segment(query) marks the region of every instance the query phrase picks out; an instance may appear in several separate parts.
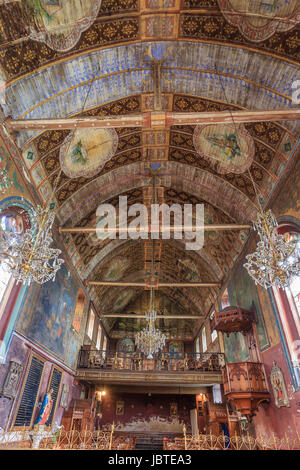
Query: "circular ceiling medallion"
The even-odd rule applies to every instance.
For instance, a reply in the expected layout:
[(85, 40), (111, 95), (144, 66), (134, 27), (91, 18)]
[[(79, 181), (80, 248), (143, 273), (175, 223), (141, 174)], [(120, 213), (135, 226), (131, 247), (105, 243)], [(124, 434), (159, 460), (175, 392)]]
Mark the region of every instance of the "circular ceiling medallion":
[(81, 34), (89, 28), (94, 22), (99, 12), (102, 0), (86, 0), (82, 1), (74, 0), (26, 0), (32, 8), (30, 19), (30, 31), (29, 36), (33, 39), (41, 42), (45, 42), (48, 46), (54, 50), (61, 51), (66, 51), (74, 47), (80, 38)]
[(245, 172), (251, 166), (255, 153), (255, 145), (253, 139), (242, 124), (238, 125), (230, 124), (215, 124), (203, 126), (199, 125), (195, 127), (193, 138), (194, 147), (200, 156), (208, 161), (213, 167), (216, 172), (221, 174), (232, 173), (240, 174)]
[(114, 129), (80, 129), (68, 136), (61, 147), (60, 154), (60, 162), (63, 172), (70, 178), (77, 178), (82, 177), (89, 178), (98, 174), (107, 162), (112, 158), (116, 151), (118, 143), (118, 135)]

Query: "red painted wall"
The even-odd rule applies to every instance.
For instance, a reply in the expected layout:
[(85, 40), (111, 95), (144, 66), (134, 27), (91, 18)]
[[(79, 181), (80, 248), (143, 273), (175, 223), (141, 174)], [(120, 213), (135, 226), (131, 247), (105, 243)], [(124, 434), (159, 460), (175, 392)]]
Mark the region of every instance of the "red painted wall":
[[(177, 403), (178, 407), (178, 419), (187, 425), (190, 426), (190, 409), (196, 408), (195, 395), (167, 395), (151, 394), (151, 396), (146, 394), (122, 393), (117, 394), (107, 391), (106, 395), (103, 399), (102, 412), (102, 417), (100, 421), (100, 427), (113, 423), (118, 424), (123, 424), (128, 423), (134, 420), (144, 420), (148, 421), (153, 417), (160, 417), (167, 420), (171, 419), (170, 410), (170, 403)], [(116, 409), (117, 401), (124, 401), (124, 415), (116, 415)]]

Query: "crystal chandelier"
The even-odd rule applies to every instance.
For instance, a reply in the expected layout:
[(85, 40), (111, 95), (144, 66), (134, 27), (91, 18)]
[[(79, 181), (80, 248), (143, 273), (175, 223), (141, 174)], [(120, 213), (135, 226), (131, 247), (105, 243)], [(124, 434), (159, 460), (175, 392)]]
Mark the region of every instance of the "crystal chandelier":
[(33, 281), (42, 284), (52, 279), (54, 282), (56, 274), (64, 260), (58, 257), (62, 250), (51, 248), (53, 241), (51, 232), (55, 216), (55, 211), (37, 206), (35, 210), (33, 227), (27, 230), (22, 234), (1, 232), (0, 242), (1, 246), (0, 253), (0, 259), (7, 269), (18, 282), (22, 282), (29, 285)]
[(146, 320), (147, 324), (146, 328), (137, 333), (135, 337), (135, 343), (138, 348), (146, 355), (148, 359), (152, 359), (154, 354), (164, 347), (165, 343), (166, 337), (161, 331), (155, 328), (156, 312), (153, 307), (153, 291), (151, 288), (150, 306), (150, 310), (146, 314)]
[(5, 194), (5, 193), (13, 183), (13, 182), (8, 176), (8, 171), (5, 169), (0, 168), (0, 194)]
[(257, 244), (257, 248), (255, 252), (246, 256), (248, 262), (244, 264), (249, 274), (257, 284), (261, 285), (266, 289), (273, 286), (285, 288), (289, 285), (293, 277), (300, 275), (300, 260), (299, 251), (297, 248), (297, 239), (293, 239), (288, 241), (281, 235), (277, 233), (278, 222), (270, 209), (265, 214), (262, 210), (258, 214), (257, 221), (253, 223), (254, 228), (258, 233), (260, 240)]

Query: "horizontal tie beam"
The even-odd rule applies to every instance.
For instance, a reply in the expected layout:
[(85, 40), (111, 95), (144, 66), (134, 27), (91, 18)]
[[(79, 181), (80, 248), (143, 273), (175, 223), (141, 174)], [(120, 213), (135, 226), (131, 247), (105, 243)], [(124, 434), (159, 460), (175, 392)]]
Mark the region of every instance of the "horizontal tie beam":
[(199, 124), (203, 125), (221, 123), (231, 123), (266, 122), (296, 120), (300, 120), (300, 109), (291, 109), (266, 110), (254, 111), (239, 111), (203, 112), (182, 113), (174, 112), (155, 111), (131, 115), (99, 117), (95, 117), (36, 119), (7, 119), (6, 124), (9, 130), (13, 131), (28, 130), (62, 130), (78, 128), (111, 128), (134, 127), (162, 128), (179, 125), (195, 125)]
[[(155, 320), (164, 319), (176, 319), (180, 320), (185, 319), (183, 320), (189, 319), (193, 319), (193, 320), (205, 318), (205, 316), (197, 315), (191, 316), (193, 315), (181, 315), (183, 316), (175, 315), (157, 315)], [(104, 318), (127, 318), (142, 319), (146, 318), (146, 314), (105, 314), (101, 316)]]
[[(113, 227), (98, 228), (99, 233), (126, 233), (124, 232), (133, 233), (149, 233), (168, 232), (183, 231), (187, 232), (196, 230), (196, 226), (159, 226), (161, 227), (153, 226), (149, 226), (148, 228), (134, 227), (121, 227), (111, 228)], [(204, 231), (243, 230), (247, 230), (253, 228), (253, 226), (249, 224), (210, 224), (203, 226), (197, 226), (197, 229), (203, 229)], [(97, 228), (93, 227), (77, 227), (67, 228), (59, 227), (58, 229), (59, 233), (96, 233)]]
[(98, 286), (121, 287), (152, 287), (156, 288), (161, 287), (185, 287), (187, 288), (192, 287), (205, 288), (216, 287), (220, 288), (222, 283), (216, 282), (207, 283), (197, 282), (190, 283), (178, 282), (161, 282), (159, 281), (155, 283), (149, 282), (136, 282), (114, 281), (87, 281), (84, 283), (88, 286)]

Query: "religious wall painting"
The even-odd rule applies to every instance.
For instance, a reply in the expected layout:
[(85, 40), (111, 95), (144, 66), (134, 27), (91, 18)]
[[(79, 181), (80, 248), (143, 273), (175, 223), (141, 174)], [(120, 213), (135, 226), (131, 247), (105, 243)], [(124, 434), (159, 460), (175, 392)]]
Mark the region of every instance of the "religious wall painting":
[(1, 215), (0, 224), (2, 230), (6, 232), (16, 233), (20, 235), (26, 232), (26, 230), (31, 229), (36, 230), (35, 214), (34, 209), (31, 203), (23, 198), (15, 196), (17, 197), (9, 197), (5, 199), (0, 202), (0, 211)]
[(183, 358), (184, 356), (184, 342), (182, 341), (170, 341), (168, 345), (168, 349), (170, 357), (171, 358)]
[(78, 293), (78, 288), (72, 277), (64, 264), (57, 274), (54, 282), (48, 282), (37, 288), (37, 285), (31, 285), (24, 296), (19, 309), (20, 314), (17, 325), (17, 330), (27, 338), (54, 354), (68, 366), (74, 368), (76, 364), (77, 351), (81, 344), (81, 336), (74, 330), (73, 323), (74, 314)]
[(224, 16), (229, 23), (237, 27), (243, 36), (247, 39), (253, 42), (258, 42), (263, 41), (271, 37), (274, 33), (287, 31), (295, 27), (300, 21), (300, 6), (298, 0), (263, 0), (259, 1), (247, 0), (218, 0), (219, 6)]
[(119, 340), (117, 344), (117, 351), (122, 354), (122, 353), (126, 354), (129, 353), (133, 353), (135, 349), (135, 346), (133, 340), (129, 338), (125, 338), (120, 340)]
[(278, 366), (276, 362), (277, 361), (273, 361), (273, 365), (270, 376), (275, 402), (276, 407), (280, 408), (281, 407), (289, 407), (290, 405), (288, 395), (284, 378), (282, 371)]
[(256, 312), (258, 321), (256, 325), (258, 340), (261, 351), (267, 350), (270, 346), (270, 342), (267, 329), (266, 328), (264, 316), (261, 307), (256, 286), (255, 284), (249, 276), (246, 270), (243, 266), (244, 262), (242, 262), (235, 271), (230, 283), (229, 288), (230, 305), (238, 305), (247, 310)]
[(170, 416), (178, 416), (178, 403), (173, 402), (171, 403), (170, 404)]
[(76, 302), (74, 313), (73, 321), (72, 325), (76, 332), (79, 333), (80, 331), (81, 324), (84, 311), (85, 297), (84, 292), (80, 289), (79, 289)]
[(0, 391), (0, 396), (2, 396), (10, 398), (15, 398), (17, 393), (18, 388), (21, 378), (23, 370), (23, 365), (14, 361), (10, 361), (10, 363), (8, 371), (2, 388)]
[(115, 153), (118, 145), (118, 135), (114, 129), (94, 129), (80, 129), (75, 132), (68, 135), (60, 149), (60, 161), (61, 167), (66, 176), (70, 178), (80, 178), (78, 177), (90, 178), (97, 175), (108, 161), (110, 160)]
[(0, 168), (6, 171), (10, 185), (10, 187), (5, 190), (5, 194), (11, 196), (22, 194), (26, 194), (25, 188), (24, 188), (22, 180), (21, 180), (19, 172), (14, 164), (11, 160), (8, 154), (6, 146), (1, 135), (0, 136)]
[(217, 173), (223, 174), (232, 173), (238, 174), (246, 172), (251, 165), (255, 154), (255, 145), (253, 139), (243, 125), (225, 124), (215, 124), (211, 125), (196, 125), (193, 136), (193, 143), (196, 150), (200, 157), (205, 159), (210, 163)]
[(125, 405), (124, 401), (120, 401), (120, 400), (116, 402), (116, 410), (115, 414), (118, 415), (124, 415), (124, 405)]
[(29, 37), (37, 41), (46, 43), (51, 49), (59, 51), (66, 51), (74, 47), (80, 38), (81, 34), (93, 24), (98, 14), (102, 0), (86, 0), (82, 1), (74, 0), (26, 0), (27, 5), (31, 8), (31, 20)]
[[(111, 332), (111, 337), (117, 339), (129, 338), (133, 339), (136, 333), (140, 330), (142, 326), (141, 319), (127, 318), (118, 318), (115, 323), (112, 331)], [(133, 313), (135, 312), (130, 312)]]
[(112, 260), (105, 272), (104, 276), (104, 280), (107, 281), (116, 281), (122, 278), (122, 277), (126, 270), (130, 265), (130, 259), (129, 259), (125, 257), (116, 257), (116, 258)]
[(275, 315), (271, 301), (269, 292), (257, 285), (257, 291), (264, 319), (270, 342), (270, 348), (280, 343), (279, 329), (278, 328)]
[(239, 333), (230, 333), (229, 336), (227, 334), (223, 334), (224, 347), (225, 351), (226, 362), (230, 363), (237, 362), (244, 362), (249, 360), (250, 358), (249, 352), (247, 344), (245, 337), (242, 333), (238, 332)]

